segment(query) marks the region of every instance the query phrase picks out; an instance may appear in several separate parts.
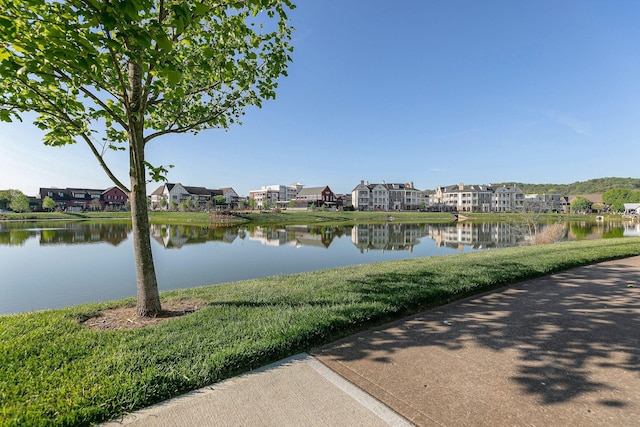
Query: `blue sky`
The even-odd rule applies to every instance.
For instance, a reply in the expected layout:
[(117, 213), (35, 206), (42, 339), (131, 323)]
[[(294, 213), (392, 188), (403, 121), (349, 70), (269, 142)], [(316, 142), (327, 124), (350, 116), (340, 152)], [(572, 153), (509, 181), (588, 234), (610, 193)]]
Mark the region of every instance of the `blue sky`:
[[(434, 189), (437, 185), (486, 184), (506, 181), (565, 184), (600, 177), (640, 177), (640, 1), (451, 1), (305, 0), (291, 14), (295, 49), (288, 77), (281, 80), (276, 100), (265, 102), (262, 109), (248, 110), (241, 127), (157, 139), (148, 146), (147, 157), (153, 164), (175, 164), (168, 176), (169, 181), (212, 188), (233, 187), (241, 196), (263, 185), (301, 183), (308, 187), (329, 185), (336, 193), (350, 192), (360, 181), (413, 182), (418, 189)], [(112, 185), (84, 144), (60, 148), (44, 147), (41, 133), (28, 122), (18, 124), (0, 124), (0, 189), (17, 188), (33, 196), (41, 186), (106, 188)], [(120, 179), (127, 183), (127, 155), (111, 153), (107, 157)], [(150, 184), (150, 192), (160, 184)]]

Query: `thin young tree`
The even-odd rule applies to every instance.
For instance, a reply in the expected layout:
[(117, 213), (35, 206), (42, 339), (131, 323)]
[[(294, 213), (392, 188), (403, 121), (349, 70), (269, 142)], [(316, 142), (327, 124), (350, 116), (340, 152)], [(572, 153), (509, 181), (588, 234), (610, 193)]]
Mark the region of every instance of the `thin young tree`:
[[(263, 100), (274, 98), (279, 78), (286, 74), (291, 52), (291, 30), (286, 12), (294, 7), (289, 0), (126, 0), (0, 0), (0, 120), (11, 121), (24, 112), (36, 112), (35, 125), (45, 131), (44, 144), (52, 146), (62, 146), (81, 141), (85, 143), (113, 183), (128, 194), (131, 207), (133, 241), (137, 276), (137, 315), (156, 316), (161, 308), (151, 248), (148, 220), (146, 187), (147, 179), (162, 180), (167, 172), (166, 166), (149, 164), (145, 157), (145, 149), (152, 140), (167, 134), (192, 133), (213, 128), (227, 128), (238, 121), (248, 106), (262, 106)], [(110, 149), (129, 151), (129, 182), (114, 175), (105, 155)]]

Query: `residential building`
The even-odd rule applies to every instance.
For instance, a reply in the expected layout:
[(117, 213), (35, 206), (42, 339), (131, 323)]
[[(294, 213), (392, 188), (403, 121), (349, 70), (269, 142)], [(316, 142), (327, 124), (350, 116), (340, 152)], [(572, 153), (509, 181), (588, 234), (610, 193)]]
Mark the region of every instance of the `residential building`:
[(534, 209), (544, 212), (561, 212), (568, 211), (568, 198), (559, 194), (525, 194), (525, 209), (529, 210)]
[(118, 210), (123, 209), (126, 204), (128, 200), (128, 197), (124, 191), (117, 187), (112, 187), (107, 189), (102, 192), (101, 197), (105, 209), (109, 208), (113, 210)]
[(270, 208), (278, 206), (280, 191), (273, 189), (272, 190), (266, 189), (262, 189), (260, 190), (254, 190), (249, 192), (249, 200), (253, 200), (255, 203), (255, 207), (262, 209), (268, 207)]
[(335, 195), (328, 185), (324, 187), (316, 187), (304, 188), (299, 191), (294, 201), (296, 207), (307, 207), (315, 206), (319, 208), (323, 206), (330, 208), (336, 206), (336, 199)]
[(492, 207), (491, 211), (496, 212), (512, 212), (521, 211), (524, 207), (525, 193), (516, 185), (508, 187), (504, 186), (494, 189), (494, 191), (491, 200)]
[(230, 206), (238, 203), (239, 198), (236, 192), (230, 187), (222, 189), (209, 189), (205, 187), (195, 186), (185, 186), (179, 183), (165, 183), (150, 194), (151, 210), (168, 210), (172, 202), (174, 206), (187, 201), (201, 209), (207, 209), (211, 205), (211, 201), (217, 196), (225, 196), (226, 204)]
[(441, 205), (456, 209), (461, 212), (490, 212), (492, 207), (492, 200), (493, 190), (490, 186), (484, 185), (475, 185), (467, 186), (461, 184), (442, 187), (443, 186), (437, 186), (435, 194), (429, 197), (432, 204)]
[(38, 198), (43, 201), (45, 197), (51, 198), (56, 204), (57, 208), (67, 211), (76, 212), (90, 210), (104, 210), (105, 208), (116, 209), (123, 209), (129, 198), (124, 191), (117, 187), (112, 187), (106, 190), (100, 189), (70, 188), (40, 188)]
[(624, 203), (624, 207), (625, 211), (624, 210), (624, 215), (636, 216), (636, 217), (640, 215), (640, 203)]
[(188, 197), (190, 197), (188, 191), (179, 183), (165, 183), (159, 187), (150, 195), (151, 205), (151, 209), (156, 210), (156, 209), (167, 210), (169, 209), (171, 205), (176, 206)]
[(268, 201), (269, 207), (276, 207), (285, 208), (289, 205), (290, 201), (294, 200), (299, 191), (303, 189), (304, 185), (300, 183), (296, 183), (288, 185), (272, 185), (262, 186), (260, 190), (256, 190), (250, 191), (249, 199), (254, 199), (257, 207), (261, 208), (266, 204), (263, 202)]
[(384, 183), (370, 184), (362, 180), (352, 191), (351, 195), (354, 208), (358, 210), (375, 210), (379, 211), (400, 210), (418, 210), (424, 200), (423, 192), (415, 188), (412, 182), (406, 184), (398, 183)]
[(233, 188), (229, 187), (225, 188), (221, 188), (222, 193), (222, 196), (224, 196), (228, 207), (232, 209), (238, 208), (240, 203), (240, 198), (239, 196)]
[(418, 210), (424, 199), (423, 192), (414, 188), (413, 181), (406, 184), (384, 184), (389, 192), (389, 210)]
[(491, 186), (485, 185), (473, 185), (467, 186), (461, 184), (442, 187), (438, 186), (435, 193), (429, 199), (431, 204), (441, 206), (445, 209), (455, 209), (461, 212), (514, 212), (522, 209), (524, 205), (525, 196), (523, 191), (517, 186), (507, 187), (505, 186), (495, 189)]

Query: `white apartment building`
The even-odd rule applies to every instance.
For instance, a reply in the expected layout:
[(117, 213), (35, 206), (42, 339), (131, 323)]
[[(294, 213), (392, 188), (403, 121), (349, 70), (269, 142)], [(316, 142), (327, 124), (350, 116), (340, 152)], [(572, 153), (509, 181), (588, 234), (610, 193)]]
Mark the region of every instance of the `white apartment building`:
[(461, 184), (442, 187), (438, 186), (435, 194), (430, 197), (431, 204), (444, 205), (451, 207), (455, 207), (458, 211), (465, 212), (490, 212), (491, 210), (493, 189), (489, 186), (483, 185), (477, 185), (465, 186)]
[(279, 196), (279, 190), (274, 190), (263, 189), (259, 190), (249, 191), (249, 199), (255, 201), (255, 206), (260, 209), (261, 209), (267, 206), (271, 208), (278, 206)]
[(402, 210), (418, 210), (424, 200), (423, 193), (415, 188), (412, 182), (406, 184), (396, 183), (385, 183), (369, 184), (363, 180), (351, 191), (352, 203), (355, 209), (360, 210), (374, 210), (379, 211)]
[(250, 191), (249, 198), (256, 201), (256, 207), (262, 208), (264, 205), (264, 201), (269, 200), (269, 207), (286, 207), (290, 200), (296, 200), (296, 195), (303, 189), (304, 185), (299, 183), (287, 185), (272, 185), (262, 186), (260, 190), (256, 190)]
[(525, 196), (523, 191), (518, 186), (508, 187), (505, 186), (495, 189), (491, 186), (485, 185), (475, 185), (465, 186), (463, 183), (446, 187), (438, 186), (435, 193), (430, 198), (430, 204), (442, 205), (454, 208), (461, 212), (514, 212), (522, 209), (524, 205)]

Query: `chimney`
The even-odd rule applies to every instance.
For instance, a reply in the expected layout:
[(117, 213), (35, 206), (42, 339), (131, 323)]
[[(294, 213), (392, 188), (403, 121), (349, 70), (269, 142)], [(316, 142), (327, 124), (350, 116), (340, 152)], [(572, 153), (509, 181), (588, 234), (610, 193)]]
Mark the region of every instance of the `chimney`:
[(464, 184), (462, 183), (461, 182), (458, 186), (458, 188), (460, 191), (464, 190)]

